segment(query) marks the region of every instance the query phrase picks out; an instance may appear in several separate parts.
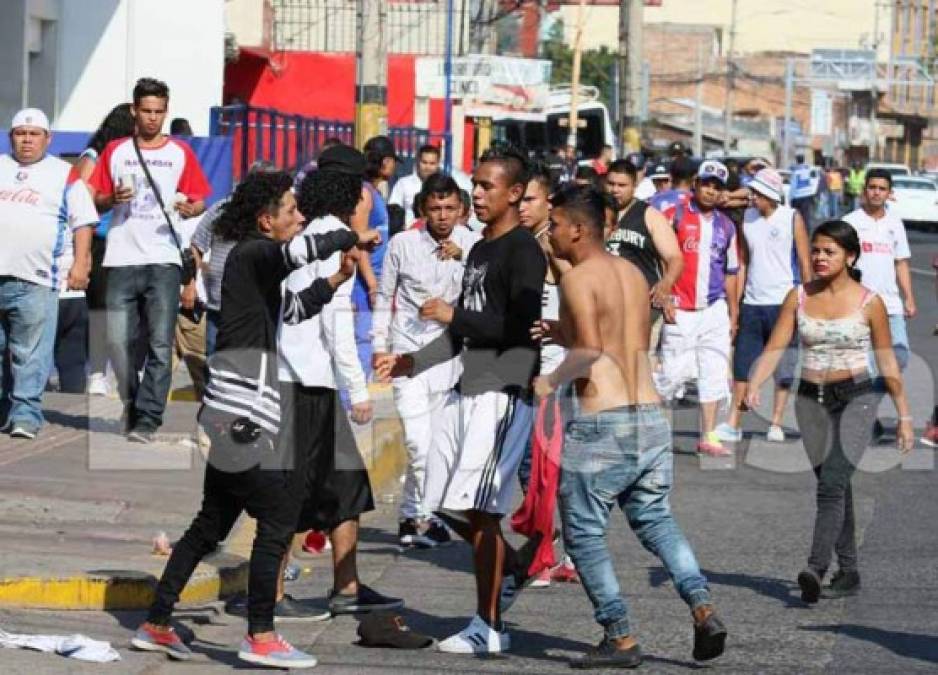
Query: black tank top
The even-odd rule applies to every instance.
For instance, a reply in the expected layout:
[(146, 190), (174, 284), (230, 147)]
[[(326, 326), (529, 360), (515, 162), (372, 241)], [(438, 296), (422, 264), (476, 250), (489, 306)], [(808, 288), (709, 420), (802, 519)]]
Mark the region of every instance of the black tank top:
[(618, 226), (613, 232), (607, 244), (608, 250), (635, 264), (645, 277), (650, 287), (659, 281), (661, 272), (660, 259), (651, 236), (647, 228), (645, 220), (645, 213), (649, 205), (644, 201), (636, 200), (619, 221)]

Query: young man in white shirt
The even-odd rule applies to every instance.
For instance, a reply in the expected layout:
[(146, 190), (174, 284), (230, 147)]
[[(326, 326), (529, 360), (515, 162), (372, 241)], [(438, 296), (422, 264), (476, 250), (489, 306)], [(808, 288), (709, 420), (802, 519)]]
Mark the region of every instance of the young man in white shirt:
[[(384, 596), (359, 581), (356, 557), (360, 515), (374, 509), (372, 488), (346, 413), (339, 401), (339, 390), (347, 391), (351, 402), (351, 419), (361, 425), (372, 420), (373, 410), (365, 376), (358, 357), (351, 300), (354, 278), (338, 287), (330, 304), (324, 307), (321, 314), (300, 324), (285, 320), (292, 308), (285, 302), (278, 340), (283, 419), (280, 441), (286, 457), (293, 457), (288, 487), (296, 508), (296, 533), (314, 530), (328, 532), (333, 552), (333, 589), (328, 601), (331, 614), (356, 613), (399, 608), (404, 603), (399, 599)], [(319, 156), (317, 171), (308, 175), (301, 185), (298, 205), (308, 220), (306, 236), (350, 229), (348, 224), (360, 199), (365, 162), (362, 153), (345, 145), (330, 147)], [(284, 281), (286, 291), (307, 287), (313, 279), (333, 274), (340, 267), (341, 255), (335, 254), (297, 269)], [(277, 616), (297, 621), (329, 618), (322, 613), (281, 593), (276, 608)]]
[[(204, 200), (212, 191), (192, 150), (185, 142), (162, 134), (170, 92), (164, 82), (144, 77), (134, 86), (132, 111), (136, 122), (135, 137), (114, 140), (106, 146), (90, 180), (98, 209), (114, 209), (103, 264), (108, 269), (107, 312), (109, 353), (117, 378), (120, 397), (125, 406), (124, 419), (129, 441), (151, 443), (161, 423), (171, 382), (171, 359), (177, 311), (179, 307), (182, 263), (179, 246), (173, 237), (160, 204), (160, 197), (170, 217), (192, 218), (204, 212)], [(149, 348), (142, 382), (138, 377), (132, 362), (133, 344), (141, 314), (145, 314), (149, 331)], [(156, 186), (151, 185), (139, 160), (136, 143)]]
[(441, 157), (439, 148), (428, 144), (420, 147), (417, 154), (414, 172), (398, 180), (391, 191), (388, 204), (399, 206), (404, 210), (404, 223), (405, 229), (410, 227), (418, 217), (413, 209), (417, 195), (421, 192), (423, 183), (427, 178), (440, 170), (440, 163)]
[[(63, 282), (68, 289), (82, 290), (87, 287), (91, 264), (92, 225), (97, 222), (98, 216), (84, 183), (70, 180), (70, 164), (47, 154), (51, 136), (48, 119), (42, 111), (31, 108), (19, 111), (12, 120), (10, 135), (12, 154), (0, 156), (0, 314), (0, 384), (0, 425), (16, 438), (34, 439), (44, 421), (41, 407), (42, 395), (51, 370), (58, 311), (58, 289)], [(74, 244), (74, 259), (66, 270), (62, 258), (70, 230)]]
[[(738, 232), (740, 262), (737, 282), (743, 290), (733, 360), (733, 391), (728, 420), (714, 429), (721, 441), (738, 442), (743, 438), (741, 423), (749, 377), (757, 359), (761, 356), (780, 314), (785, 297), (792, 288), (811, 279), (810, 248), (806, 226), (800, 214), (792, 208), (781, 203), (784, 197), (782, 177), (773, 168), (762, 168), (748, 183), (753, 205), (745, 211), (742, 226)], [(797, 345), (793, 344), (783, 357), (775, 374), (776, 381), (771, 422), (767, 434), (767, 440), (782, 443), (785, 439), (782, 420), (797, 361)]]
[[(856, 266), (862, 273), (862, 284), (875, 292), (883, 299), (888, 313), (894, 351), (900, 368), (904, 370), (909, 358), (909, 343), (905, 319), (915, 318), (917, 311), (913, 290), (909, 262), (911, 254), (903, 222), (899, 216), (887, 209), (886, 205), (892, 190), (892, 176), (885, 169), (872, 169), (866, 174), (863, 192), (863, 206), (842, 218), (857, 230), (862, 250)], [(876, 424), (876, 437), (882, 435), (882, 427), (877, 419)], [(871, 354), (871, 371), (874, 369)]]
[[(446, 329), (442, 324), (420, 318), (420, 306), (431, 297), (440, 297), (449, 303), (455, 302), (461, 289), (465, 258), (480, 236), (458, 222), (462, 207), (460, 190), (453, 178), (437, 173), (427, 178), (417, 199), (426, 218), (426, 228), (408, 230), (394, 236), (389, 244), (379, 288), (372, 334), (375, 360), (383, 354), (416, 351), (438, 337)], [(426, 464), (432, 438), (432, 418), (441, 406), (446, 393), (456, 384), (460, 370), (459, 359), (450, 359), (412, 378), (397, 378), (393, 383), (395, 405), (403, 423), (405, 444), (408, 452), (408, 463), (402, 492), (398, 538), (401, 545), (429, 548), (451, 541), (444, 523), (432, 517), (423, 500)]]

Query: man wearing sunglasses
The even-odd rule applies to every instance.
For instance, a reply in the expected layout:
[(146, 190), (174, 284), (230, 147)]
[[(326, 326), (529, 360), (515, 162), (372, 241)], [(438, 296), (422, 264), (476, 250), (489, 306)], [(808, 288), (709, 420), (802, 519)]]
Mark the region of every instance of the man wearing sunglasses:
[(728, 397), (729, 353), (738, 313), (737, 275), (738, 263), (736, 229), (731, 220), (717, 208), (726, 189), (729, 173), (725, 164), (710, 160), (702, 163), (696, 177), (693, 196), (689, 202), (675, 205), (665, 211), (665, 216), (673, 224), (684, 259), (683, 271), (674, 287), (676, 310), (674, 324), (665, 324), (662, 332), (661, 367), (655, 378), (659, 393), (665, 398), (681, 397), (686, 380), (696, 379), (700, 406), (700, 437), (697, 447), (698, 452), (714, 456), (730, 455), (714, 432), (719, 401)]

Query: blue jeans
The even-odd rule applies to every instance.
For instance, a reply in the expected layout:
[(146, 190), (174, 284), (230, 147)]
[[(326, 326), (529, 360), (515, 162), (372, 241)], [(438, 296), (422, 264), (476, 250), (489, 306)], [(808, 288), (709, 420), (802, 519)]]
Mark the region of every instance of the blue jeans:
[(37, 431), (43, 425), (42, 396), (51, 371), (58, 312), (58, 296), (54, 289), (11, 277), (0, 277), (0, 371), (0, 422), (4, 427), (21, 426)]
[[(908, 363), (910, 354), (910, 347), (905, 316), (901, 314), (890, 314), (888, 318), (893, 348), (900, 371), (904, 371)], [(878, 376), (878, 368), (872, 350), (868, 356), (868, 365), (870, 372), (874, 379), (874, 390), (882, 394), (887, 391), (884, 378)]]
[(559, 495), (565, 547), (574, 563), (593, 606), (596, 621), (602, 625), (609, 639), (630, 635), (627, 604), (622, 597), (606, 541), (606, 532), (610, 511), (616, 503), (622, 509), (633, 531), (647, 550), (659, 557), (682, 599), (693, 609), (712, 603), (707, 582), (702, 575), (693, 552), (671, 513), (669, 499), (673, 476), (673, 462), (670, 426), (658, 405), (641, 405), (617, 408), (593, 415), (579, 415), (567, 424)]
[(214, 354), (216, 350), (217, 337), (220, 321), (220, 310), (206, 309), (206, 340), (205, 353), (207, 358)]
[[(107, 308), (108, 350), (118, 383), (118, 391), (128, 416), (128, 428), (154, 432), (162, 423), (162, 418), (171, 384), (172, 351), (180, 291), (180, 267), (172, 264), (157, 264), (109, 268), (106, 294)], [(142, 381), (139, 380), (134, 361), (134, 342), (141, 316), (145, 317), (149, 328), (147, 357)]]

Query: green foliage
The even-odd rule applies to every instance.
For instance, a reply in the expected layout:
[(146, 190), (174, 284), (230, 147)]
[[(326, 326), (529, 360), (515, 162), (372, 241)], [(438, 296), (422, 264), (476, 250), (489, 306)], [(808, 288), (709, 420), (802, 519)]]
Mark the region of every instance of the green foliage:
[[(582, 53), (580, 84), (591, 85), (599, 89), (602, 102), (608, 107), (611, 103), (610, 97), (614, 96), (614, 76), (618, 55), (604, 46), (597, 50), (587, 50)], [(552, 61), (552, 84), (569, 84), (572, 80), (573, 49), (564, 42), (564, 29), (562, 21), (556, 21), (551, 28), (548, 39), (541, 43), (541, 57)]]

